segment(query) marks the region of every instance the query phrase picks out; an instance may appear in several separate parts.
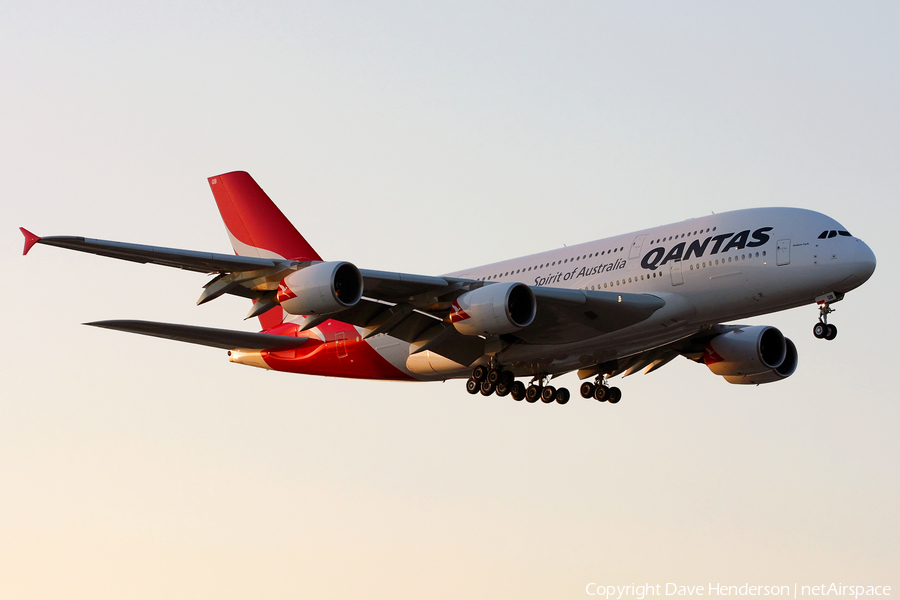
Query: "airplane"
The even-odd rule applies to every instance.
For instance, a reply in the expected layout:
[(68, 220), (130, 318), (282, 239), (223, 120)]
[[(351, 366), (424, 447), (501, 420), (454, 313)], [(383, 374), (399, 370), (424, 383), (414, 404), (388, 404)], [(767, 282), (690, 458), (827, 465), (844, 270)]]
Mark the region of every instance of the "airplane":
[(815, 303), (820, 311), (812, 333), (817, 339), (834, 340), (838, 329), (827, 320), (833, 305), (869, 279), (877, 266), (873, 251), (834, 219), (810, 210), (794, 208), (753, 208), (720, 213), (436, 276), (361, 269), (349, 261), (324, 261), (247, 172), (238, 171), (207, 178), (235, 255), (174, 249), (72, 236), (39, 237), (23, 228), (26, 255), (36, 243), (132, 261), (162, 265), (215, 275), (203, 288), (198, 305), (230, 293), (254, 301), (246, 318), (258, 318), (262, 328), (259, 333), (137, 320), (97, 321), (88, 325), (226, 349), (231, 362), (284, 372), (338, 377), (411, 381), (465, 380), (469, 394), (510, 396), (518, 401), (566, 404), (571, 397), (568, 389), (551, 385), (551, 379), (576, 371), (582, 397), (615, 404), (623, 394), (608, 381), (615, 376), (655, 371), (680, 355), (703, 365), (732, 384), (762, 384), (784, 380), (795, 372), (799, 361), (796, 345), (776, 328), (725, 323)]

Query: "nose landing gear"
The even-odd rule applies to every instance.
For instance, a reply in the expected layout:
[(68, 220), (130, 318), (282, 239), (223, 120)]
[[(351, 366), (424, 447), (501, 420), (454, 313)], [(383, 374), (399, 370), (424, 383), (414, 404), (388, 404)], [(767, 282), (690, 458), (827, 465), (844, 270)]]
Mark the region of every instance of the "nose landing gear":
[(831, 308), (829, 302), (825, 301), (818, 302), (820, 311), (819, 318), (819, 322), (814, 325), (813, 334), (817, 339), (834, 340), (837, 335), (837, 327), (827, 322), (829, 313), (835, 312), (835, 309)]

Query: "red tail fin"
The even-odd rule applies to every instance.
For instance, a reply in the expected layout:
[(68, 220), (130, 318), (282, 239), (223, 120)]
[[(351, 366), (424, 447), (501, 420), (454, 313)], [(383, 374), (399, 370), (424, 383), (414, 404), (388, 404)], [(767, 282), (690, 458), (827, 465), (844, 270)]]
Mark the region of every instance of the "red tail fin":
[[(248, 173), (239, 171), (223, 174), (209, 178), (209, 183), (230, 238), (236, 255), (297, 260), (321, 260), (321, 258)], [(284, 315), (279, 306), (259, 316), (263, 328), (269, 329), (281, 323)]]
[(321, 260), (320, 257), (247, 172), (232, 172), (209, 178), (210, 186), (231, 239), (236, 255), (249, 256), (275, 257), (294, 260)]

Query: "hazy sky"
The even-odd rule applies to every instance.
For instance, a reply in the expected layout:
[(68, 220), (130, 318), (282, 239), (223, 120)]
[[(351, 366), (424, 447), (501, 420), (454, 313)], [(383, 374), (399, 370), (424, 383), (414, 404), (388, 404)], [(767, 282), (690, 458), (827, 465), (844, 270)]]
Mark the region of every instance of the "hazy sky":
[[(0, 239), (8, 267), (2, 299), (3, 398), (0, 402), (0, 598), (582, 598), (587, 584), (859, 584), (900, 586), (900, 457), (895, 304), (900, 292), (893, 256), (900, 216), (900, 6), (895, 2), (526, 3), (203, 3), (16, 2), (0, 7)], [(351, 260), (361, 267), (434, 274), (735, 208), (790, 205), (824, 211), (869, 243), (880, 260), (874, 278), (835, 307), (840, 336), (831, 344), (812, 338), (815, 306), (752, 320), (780, 327), (799, 346), (799, 371), (785, 382), (758, 387), (733, 386), (682, 358), (653, 374), (620, 380), (625, 399), (615, 407), (576, 397), (565, 407), (467, 395), (462, 381), (431, 384), (361, 382), (272, 373), (229, 363), (223, 351), (81, 326), (98, 319), (133, 318), (251, 330), (246, 301), (232, 297), (195, 307), (205, 276), (39, 247), (24, 259), (19, 225), (43, 235), (77, 235), (220, 252), (231, 250), (205, 178), (238, 168), (250, 172), (325, 258)]]

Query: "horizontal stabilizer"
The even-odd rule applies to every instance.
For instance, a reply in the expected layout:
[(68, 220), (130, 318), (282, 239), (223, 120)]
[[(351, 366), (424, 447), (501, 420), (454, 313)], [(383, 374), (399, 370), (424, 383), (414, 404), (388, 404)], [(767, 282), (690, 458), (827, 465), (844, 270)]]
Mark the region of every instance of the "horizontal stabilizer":
[(309, 337), (294, 337), (185, 325), (135, 320), (110, 320), (86, 323), (86, 325), (134, 333), (224, 349), (267, 350), (282, 350), (302, 346)]

